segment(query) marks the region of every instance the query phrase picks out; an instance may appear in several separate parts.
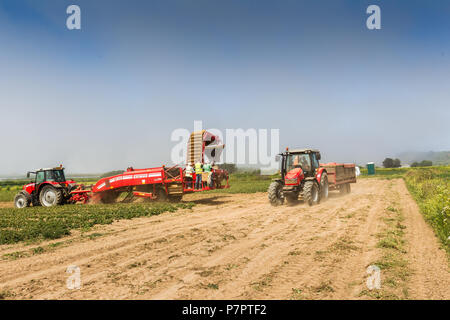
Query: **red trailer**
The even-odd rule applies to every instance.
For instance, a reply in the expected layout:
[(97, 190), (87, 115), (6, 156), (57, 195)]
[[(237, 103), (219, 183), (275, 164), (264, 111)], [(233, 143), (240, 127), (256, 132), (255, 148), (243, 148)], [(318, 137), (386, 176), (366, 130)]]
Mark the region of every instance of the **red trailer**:
[(349, 163), (330, 163), (322, 164), (321, 162), (320, 167), (325, 169), (328, 175), (328, 182), (330, 190), (338, 190), (342, 193), (350, 193), (351, 188), (350, 187), (350, 183), (356, 183), (356, 177), (355, 164)]

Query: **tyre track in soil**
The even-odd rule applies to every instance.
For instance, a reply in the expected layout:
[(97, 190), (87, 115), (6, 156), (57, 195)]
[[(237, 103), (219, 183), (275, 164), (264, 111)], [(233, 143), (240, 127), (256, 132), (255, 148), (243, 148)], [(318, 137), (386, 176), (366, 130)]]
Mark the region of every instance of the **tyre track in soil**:
[[(0, 261), (0, 290), (8, 290), (13, 293), (13, 298), (54, 299), (175, 299), (179, 298), (192, 299), (200, 298), (213, 299), (284, 299), (293, 297), (293, 288), (299, 289), (294, 298), (330, 299), (356, 299), (364, 285), (366, 267), (380, 252), (375, 248), (380, 216), (389, 203), (389, 192), (383, 180), (360, 180), (353, 188), (352, 194), (346, 196), (332, 195), (328, 201), (312, 208), (300, 203), (293, 206), (270, 207), (265, 193), (226, 195), (198, 194), (186, 197), (187, 201), (194, 200), (199, 204), (192, 210), (182, 210), (157, 216), (117, 222), (109, 226), (97, 226), (94, 231), (105, 235), (92, 240), (76, 235), (65, 239), (73, 242), (48, 252), (11, 261)], [(420, 297), (434, 297), (431, 292), (441, 292), (444, 296), (448, 287), (441, 287), (450, 274), (437, 263), (416, 274), (411, 283), (411, 292)], [(401, 192), (408, 210), (414, 211), (407, 227), (419, 232), (426, 231), (427, 226), (415, 207), (410, 206), (411, 197), (401, 189), (403, 181), (397, 180), (393, 182)], [(82, 286), (81, 290), (67, 290), (65, 284), (68, 274), (64, 272), (69, 264), (81, 267)], [(428, 228), (431, 244), (420, 249), (422, 254), (411, 253), (411, 258), (420, 261), (431, 247), (440, 252), (432, 231)], [(13, 246), (0, 246), (0, 255), (30, 247), (18, 244)], [(433, 278), (432, 268), (440, 268), (437, 279)], [(425, 284), (421, 282), (424, 276), (430, 278)]]

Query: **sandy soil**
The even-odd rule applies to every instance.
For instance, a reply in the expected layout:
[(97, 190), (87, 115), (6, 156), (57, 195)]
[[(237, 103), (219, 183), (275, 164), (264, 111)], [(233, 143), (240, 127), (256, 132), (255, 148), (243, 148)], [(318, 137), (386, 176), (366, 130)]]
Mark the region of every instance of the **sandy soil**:
[[(424, 221), (402, 180), (383, 181), (366, 179), (352, 186), (352, 193), (344, 196), (330, 193), (330, 200), (311, 208), (300, 202), (293, 206), (271, 207), (265, 193), (228, 195), (194, 195), (185, 197), (185, 201), (194, 201), (198, 205), (192, 210), (183, 210), (152, 217), (117, 222), (108, 226), (100, 226), (91, 232), (91, 238), (76, 231), (72, 236), (38, 245), (20, 244), (0, 247), (0, 291), (6, 292), (11, 299), (291, 299), (360, 299), (360, 292), (365, 289), (366, 268), (381, 255), (381, 249), (377, 248), (377, 234), (383, 226), (382, 214), (394, 196), (392, 188), (400, 195), (399, 203), (405, 215), (408, 264), (412, 271), (408, 284), (411, 298), (438, 299), (450, 299), (450, 276), (447, 257), (430, 228)], [(65, 271), (70, 264), (80, 267), (82, 286), (79, 290), (67, 290), (66, 281), (70, 275)], [(16, 252), (31, 252), (38, 246), (44, 247), (44, 252), (24, 255), (11, 259), (4, 255)]]

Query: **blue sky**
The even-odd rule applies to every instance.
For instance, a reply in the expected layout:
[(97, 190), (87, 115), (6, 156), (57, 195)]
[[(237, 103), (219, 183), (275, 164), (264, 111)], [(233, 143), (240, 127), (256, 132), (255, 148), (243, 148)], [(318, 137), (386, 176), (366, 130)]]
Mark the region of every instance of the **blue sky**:
[[(130, 166), (143, 167), (169, 163), (172, 143), (170, 133), (177, 128), (192, 129), (194, 120), (202, 120), (206, 128), (243, 128), (280, 129), (280, 146), (321, 148), (324, 161), (377, 161), (407, 150), (450, 150), (449, 109), (450, 95), (450, 1), (245, 1), (180, 0), (176, 1), (48, 1), (0, 0), (0, 126), (0, 174), (21, 173), (33, 168), (62, 163), (72, 172), (100, 172)], [(75, 3), (81, 7), (82, 30), (66, 29), (66, 7)], [(366, 7), (375, 3), (381, 7), (382, 30), (366, 29)]]

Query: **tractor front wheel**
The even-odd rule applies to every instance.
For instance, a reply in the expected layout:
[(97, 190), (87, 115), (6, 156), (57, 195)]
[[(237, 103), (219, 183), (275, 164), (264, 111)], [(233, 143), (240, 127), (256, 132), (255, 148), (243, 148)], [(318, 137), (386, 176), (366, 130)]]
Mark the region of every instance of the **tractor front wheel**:
[(274, 206), (278, 206), (283, 204), (284, 203), (283, 190), (283, 186), (280, 182), (276, 181), (275, 181), (270, 184), (270, 185), (268, 189), (268, 196), (270, 203)]
[(31, 203), (31, 197), (29, 193), (25, 191), (21, 191), (15, 196), (14, 201), (14, 203), (16, 208), (22, 208), (29, 207)]
[(311, 206), (317, 204), (319, 201), (319, 189), (318, 184), (314, 181), (310, 180), (305, 182), (303, 193), (303, 197), (306, 203)]
[(44, 186), (40, 193), (39, 198), (40, 204), (45, 207), (50, 207), (62, 204), (63, 196), (61, 191), (54, 187), (50, 185), (46, 185), (48, 186)]

